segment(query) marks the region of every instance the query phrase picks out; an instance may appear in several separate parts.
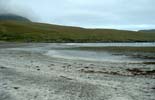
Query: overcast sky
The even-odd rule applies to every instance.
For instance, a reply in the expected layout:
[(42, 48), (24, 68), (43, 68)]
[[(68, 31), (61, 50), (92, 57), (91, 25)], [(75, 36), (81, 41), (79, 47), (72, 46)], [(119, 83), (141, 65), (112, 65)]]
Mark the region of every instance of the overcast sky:
[(12, 12), (23, 15), (27, 17), (31, 18), (35, 21), (50, 23), (57, 24), (75, 26), (79, 26), (89, 28), (105, 28), (126, 29), (134, 30), (145, 29), (155, 29), (155, 0), (0, 0), (0, 13), (9, 12), (7, 13)]

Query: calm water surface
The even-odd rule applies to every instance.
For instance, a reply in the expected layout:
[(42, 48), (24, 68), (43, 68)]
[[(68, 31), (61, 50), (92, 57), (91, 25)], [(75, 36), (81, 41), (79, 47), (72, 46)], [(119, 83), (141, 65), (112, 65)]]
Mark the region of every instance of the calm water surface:
[[(49, 44), (48, 47), (51, 47), (49, 51), (45, 54), (53, 57), (66, 59), (79, 60), (84, 60), (93, 61), (110, 62), (119, 62), (117, 63), (124, 62), (130, 63), (145, 62), (151, 62), (155, 61), (155, 59), (149, 59), (135, 58), (131, 56), (133, 54), (127, 55), (127, 54), (112, 52), (104, 51), (100, 52), (96, 51), (79, 50), (73, 49), (75, 50), (67, 50), (64, 48), (81, 47), (115, 47), (121, 47), (125, 46), (132, 47), (150, 47), (155, 48), (155, 42), (148, 42), (146, 43), (71, 43), (55, 44)], [(133, 55), (137, 54), (138, 56), (138, 52), (134, 52)], [(148, 54), (151, 55), (155, 55), (153, 52), (152, 54)], [(55, 49), (55, 48), (59, 48), (60, 49)]]

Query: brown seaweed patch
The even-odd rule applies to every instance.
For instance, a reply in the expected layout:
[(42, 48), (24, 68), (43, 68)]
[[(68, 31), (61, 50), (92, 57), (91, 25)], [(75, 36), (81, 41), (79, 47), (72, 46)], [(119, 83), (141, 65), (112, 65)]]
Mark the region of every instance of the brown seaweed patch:
[(81, 69), (80, 71), (85, 73), (96, 74), (105, 74), (118, 75), (122, 75), (122, 74), (118, 72), (106, 71), (99, 71), (91, 70), (87, 70)]
[(127, 71), (128, 71), (134, 75), (155, 75), (155, 70), (145, 71), (141, 69), (135, 68), (131, 69), (127, 69)]
[(155, 64), (155, 62), (143, 62), (143, 64)]

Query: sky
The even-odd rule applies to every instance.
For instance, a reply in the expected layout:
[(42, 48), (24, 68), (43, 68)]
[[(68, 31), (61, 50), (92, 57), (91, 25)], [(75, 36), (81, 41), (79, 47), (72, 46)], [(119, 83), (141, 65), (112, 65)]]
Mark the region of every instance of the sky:
[(0, 13), (13, 13), (28, 17), (34, 21), (46, 23), (56, 24), (63, 25), (72, 26), (76, 26), (88, 28), (111, 28), (115, 29), (132, 30), (151, 29), (155, 29), (155, 0), (0, 0)]

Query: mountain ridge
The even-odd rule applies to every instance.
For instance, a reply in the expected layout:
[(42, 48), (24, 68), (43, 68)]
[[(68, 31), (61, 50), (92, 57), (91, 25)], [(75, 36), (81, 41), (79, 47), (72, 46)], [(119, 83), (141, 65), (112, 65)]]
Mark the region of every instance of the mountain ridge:
[(0, 14), (0, 21), (8, 21), (6, 20), (15, 21), (24, 21), (27, 22), (25, 21), (29, 22), (31, 21), (27, 18), (19, 15), (13, 14)]
[(155, 33), (155, 29), (148, 29), (146, 30), (139, 30), (139, 32), (144, 32), (151, 33)]

